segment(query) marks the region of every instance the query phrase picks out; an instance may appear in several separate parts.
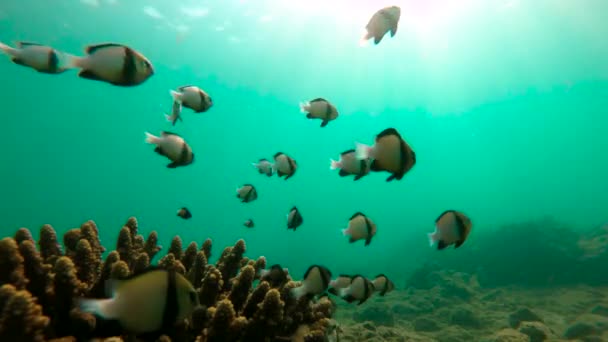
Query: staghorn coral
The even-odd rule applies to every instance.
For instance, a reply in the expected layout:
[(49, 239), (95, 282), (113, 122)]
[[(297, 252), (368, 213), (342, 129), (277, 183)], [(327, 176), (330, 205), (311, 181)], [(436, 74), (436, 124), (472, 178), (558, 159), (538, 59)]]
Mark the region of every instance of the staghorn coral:
[[(119, 232), (115, 250), (109, 252), (104, 260), (102, 256), (105, 251), (99, 240), (98, 229), (94, 221), (87, 221), (79, 228), (68, 230), (63, 237), (65, 253), (61, 250), (53, 227), (46, 225), (41, 228), (38, 248), (27, 228), (19, 229), (14, 236), (0, 240), (0, 309), (0, 341), (74, 341), (81, 340), (104, 341), (139, 341), (139, 337), (130, 335), (114, 322), (80, 311), (77, 304), (79, 298), (107, 298), (106, 282), (111, 279), (123, 279), (132, 274), (138, 274), (154, 264), (153, 260), (160, 250), (157, 232), (151, 232), (146, 241), (138, 232), (138, 221), (132, 216)], [(325, 321), (332, 316), (335, 308), (325, 297), (314, 303), (305, 298), (297, 301), (289, 296), (289, 290), (298, 285), (288, 279), (272, 286), (266, 281), (257, 282), (257, 273), (266, 267), (266, 258), (251, 259), (244, 257), (246, 246), (242, 239), (233, 246), (225, 248), (216, 264), (209, 264), (212, 241), (206, 238), (199, 251), (197, 244), (193, 242), (183, 251), (181, 238), (175, 236), (167, 254), (160, 259), (157, 266), (185, 274), (197, 290), (201, 306), (197, 307), (190, 318), (175, 325), (174, 329), (152, 339), (156, 341), (212, 342), (217, 341), (269, 341), (290, 340), (298, 329), (298, 337), (306, 341), (324, 341), (329, 326)]]

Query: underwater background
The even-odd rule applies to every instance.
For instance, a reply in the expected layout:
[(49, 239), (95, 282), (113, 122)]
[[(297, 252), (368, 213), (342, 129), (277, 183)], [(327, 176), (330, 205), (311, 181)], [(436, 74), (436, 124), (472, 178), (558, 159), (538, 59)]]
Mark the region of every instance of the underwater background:
[[(242, 237), (247, 243), (247, 255), (263, 255), (299, 276), (312, 264), (323, 264), (336, 273), (386, 274), (401, 288), (410, 272), (429, 260), (464, 258), (474, 270), (481, 251), (500, 245), (514, 254), (525, 253), (525, 233), (512, 243), (499, 235), (498, 227), (550, 218), (581, 233), (608, 223), (608, 138), (605, 131), (608, 126), (608, 2), (598, 0), (308, 1), (7, 0), (0, 2), (0, 41), (10, 44), (16, 40), (35, 41), (79, 56), (87, 44), (110, 42), (126, 44), (145, 54), (154, 63), (155, 75), (139, 87), (123, 88), (77, 78), (73, 70), (60, 75), (45, 75), (0, 59), (3, 143), (0, 182), (2, 197), (0, 235), (11, 236), (18, 227), (36, 228), (48, 223), (60, 234), (92, 218), (98, 224), (101, 241), (112, 247), (117, 230), (130, 216), (137, 216), (143, 236), (156, 229), (166, 250), (175, 234), (190, 242), (211, 238), (216, 246), (229, 246)], [(395, 127), (416, 152), (417, 164), (401, 181), (385, 182), (386, 174), (372, 174), (356, 182), (329, 170), (329, 161), (358, 142), (371, 144), (376, 134), (389, 127)], [(473, 231), (462, 248), (440, 251), (429, 247), (426, 234), (433, 231), (435, 218), (446, 209), (462, 210), (473, 220)], [(144, 140), (144, 132), (158, 133), (162, 130), (177, 132), (191, 145), (197, 158), (192, 166), (171, 170)], [(169, 90), (188, 84), (198, 85), (212, 96), (215, 106), (203, 115), (184, 111), (183, 120), (173, 127), (162, 116), (172, 108)], [(364, 49), (357, 44), (366, 21), (374, 11), (389, 4), (402, 6), (399, 33)], [(291, 155), (298, 163), (298, 172), (289, 181), (260, 175), (250, 164), (280, 151)], [(341, 232), (352, 214), (361, 210), (378, 225), (378, 233), (367, 248), (361, 242), (350, 244)], [(324, 128), (299, 112), (298, 102), (324, 96), (337, 106), (341, 117)], [(255, 184), (260, 198), (244, 205), (235, 196), (235, 189), (245, 183)], [(286, 229), (286, 213), (296, 204), (305, 220), (295, 233)], [(187, 205), (194, 217), (186, 222), (176, 216), (176, 210)], [(255, 229), (242, 227), (247, 218), (255, 219)]]

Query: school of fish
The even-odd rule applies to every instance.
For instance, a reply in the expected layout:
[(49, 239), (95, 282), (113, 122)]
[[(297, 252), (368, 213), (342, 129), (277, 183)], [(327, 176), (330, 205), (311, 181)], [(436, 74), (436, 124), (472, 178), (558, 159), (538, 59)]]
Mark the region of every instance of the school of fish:
[[(110, 284), (111, 297), (107, 299), (85, 299), (80, 302), (81, 309), (119, 322), (125, 329), (134, 333), (149, 333), (168, 327), (180, 319), (188, 316), (198, 304), (197, 293), (187, 279), (174, 272), (151, 267), (147, 272)], [(0, 50), (16, 64), (47, 74), (60, 74), (72, 69), (78, 69), (78, 77), (122, 87), (139, 86), (155, 74), (153, 65), (143, 54), (128, 46), (115, 43), (91, 44), (84, 49), (84, 56), (77, 56), (35, 42), (18, 42), (12, 47), (0, 42)], [(396, 128), (390, 127), (375, 135), (373, 144), (356, 143), (354, 147), (341, 153), (336, 160), (330, 159), (330, 170), (339, 170), (339, 177), (353, 176), (356, 182), (372, 172), (384, 172), (388, 174), (387, 181), (401, 180), (416, 164), (416, 154)], [(394, 283), (382, 273), (370, 279), (360, 275), (340, 275), (333, 280), (330, 270), (320, 265), (311, 265), (304, 274), (299, 286), (290, 290), (294, 298), (312, 298), (331, 294), (348, 302), (362, 304), (375, 294), (383, 296), (394, 289)], [(435, 230), (428, 234), (429, 244), (440, 250), (452, 245), (457, 249), (465, 242), (472, 228), (471, 220), (462, 212), (450, 209), (443, 212), (435, 219)], [(167, 169), (193, 165), (195, 159), (193, 149), (181, 135), (163, 130), (158, 136), (145, 132), (145, 142), (155, 146), (154, 152), (168, 159)], [(173, 126), (183, 121), (182, 112), (186, 107), (194, 113), (208, 112), (214, 105), (211, 96), (197, 85), (183, 85), (169, 91), (171, 98), (171, 112), (164, 115)], [(373, 38), (374, 44), (379, 44), (388, 32), (393, 38), (397, 31), (401, 10), (398, 6), (389, 6), (375, 12), (365, 27), (366, 33), (361, 39), (361, 44)], [(299, 166), (293, 157), (283, 152), (276, 152), (272, 159), (261, 158), (251, 165), (262, 175), (269, 177), (276, 175), (287, 180), (295, 176)], [(362, 240), (367, 247), (377, 234), (377, 226), (371, 218), (358, 211), (349, 218), (342, 233), (352, 243)], [(320, 97), (300, 103), (300, 110), (311, 120), (320, 120), (320, 128), (339, 118), (339, 110), (329, 100)], [(259, 279), (279, 284), (287, 278), (288, 270), (276, 264), (258, 274)], [(236, 189), (236, 196), (244, 205), (258, 199), (258, 192), (254, 184), (244, 184)], [(304, 224), (304, 218), (295, 204), (286, 214), (286, 228), (295, 231)], [(193, 218), (189, 208), (183, 207), (177, 210), (177, 216), (185, 220)], [(242, 224), (249, 229), (255, 228), (253, 219), (249, 218)]]

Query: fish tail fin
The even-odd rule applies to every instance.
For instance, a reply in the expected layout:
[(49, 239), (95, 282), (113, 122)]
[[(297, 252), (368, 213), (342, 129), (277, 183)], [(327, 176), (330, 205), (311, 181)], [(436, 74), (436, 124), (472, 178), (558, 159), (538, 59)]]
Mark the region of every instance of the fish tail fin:
[(371, 37), (367, 29), (363, 29), (361, 35), (361, 37), (358, 43), (360, 47), (365, 47), (369, 46), (369, 40)]
[(257, 168), (258, 168), (258, 163), (251, 163), (252, 167)]
[(113, 299), (78, 299), (78, 305), (81, 311), (96, 314), (100, 316), (105, 319), (110, 319), (115, 318), (112, 305), (114, 301)]
[(150, 132), (145, 132), (146, 138), (146, 140), (145, 141), (150, 144), (158, 144), (161, 142), (161, 138), (153, 135), (154, 134), (148, 133)]
[(59, 51), (57, 51), (58, 63), (58, 67), (62, 69), (72, 69), (83, 68), (86, 66), (86, 62), (87, 58), (85, 57), (81, 57), (67, 53)]
[(349, 228), (345, 228), (341, 230), (341, 231), (343, 235), (344, 236), (348, 236), (350, 232)]
[(356, 158), (360, 160), (370, 158), (372, 149), (370, 146), (360, 143), (356, 142)]
[(427, 235), (429, 242), (429, 246), (432, 247), (435, 243), (437, 240), (437, 235), (434, 231), (433, 233), (427, 233)]
[(182, 98), (182, 93), (172, 90), (170, 90), (170, 93), (174, 101), (175, 101), (181, 104)]
[(339, 161), (336, 161), (330, 158), (330, 170), (335, 170), (339, 168), (340, 168), (341, 164)]
[(4, 43), (0, 42), (0, 51), (10, 56), (12, 56), (15, 54), (16, 50), (16, 49), (11, 47), (8, 45)]
[(300, 105), (300, 111), (303, 113), (308, 113), (308, 111), (310, 108), (310, 103), (308, 102), (300, 102), (299, 107)]

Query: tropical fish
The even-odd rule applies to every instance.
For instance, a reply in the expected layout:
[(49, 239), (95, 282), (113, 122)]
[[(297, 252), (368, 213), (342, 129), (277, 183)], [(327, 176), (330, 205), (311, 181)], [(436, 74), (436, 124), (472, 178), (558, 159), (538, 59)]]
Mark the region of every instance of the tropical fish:
[(300, 286), (291, 289), (291, 295), (297, 299), (301, 298), (303, 296), (315, 296), (323, 294), (327, 289), (329, 285), (331, 278), (331, 273), (326, 267), (318, 265), (311, 265), (307, 270), (304, 275), (303, 279)]
[(390, 32), (391, 37), (394, 37), (397, 31), (401, 12), (400, 6), (391, 6), (380, 9), (373, 15), (366, 26), (366, 33), (362, 39), (362, 43), (374, 37), (374, 43), (375, 45), (379, 44), (387, 32)]
[(352, 281), (352, 277), (348, 275), (339, 275), (338, 277), (330, 282), (328, 292), (334, 295), (338, 295), (338, 290), (348, 287), (351, 283)]
[(280, 286), (288, 281), (288, 269), (282, 267), (278, 264), (276, 264), (271, 266), (268, 270), (261, 269), (259, 272), (260, 280), (264, 281), (268, 281), (272, 287), (276, 287)]
[(273, 174), (273, 166), (271, 162), (264, 158), (262, 158), (256, 163), (252, 163), (252, 167), (253, 166), (257, 169), (260, 174), (264, 174), (270, 178)]
[(274, 159), (273, 170), (276, 170), (278, 176), (281, 177), (285, 175), (285, 180), (291, 178), (295, 173), (297, 169), (297, 164), (295, 160), (289, 156), (281, 152), (279, 152), (274, 155)]
[(188, 219), (192, 218), (192, 215), (190, 211), (185, 207), (179, 209), (177, 213), (177, 217), (178, 216), (182, 218), (187, 220)]
[(395, 128), (388, 128), (377, 135), (374, 146), (368, 146), (363, 144), (357, 143), (356, 151), (357, 159), (362, 160), (371, 158), (372, 162), (370, 166), (371, 171), (379, 172), (386, 171), (392, 174), (385, 180), (389, 182), (395, 179), (401, 180), (406, 173), (416, 164), (416, 154), (402, 138)]
[(441, 250), (452, 244), (454, 244), (456, 248), (460, 247), (466, 240), (472, 228), (472, 221), (464, 214), (454, 210), (445, 210), (435, 221), (435, 231), (432, 233), (428, 233), (429, 242), (431, 247), (437, 242), (437, 249)]
[(303, 224), (303, 218), (298, 209), (296, 206), (293, 206), (287, 216), (287, 225), (288, 229), (294, 229), (294, 233), (298, 227)]
[(172, 327), (176, 323), (188, 317), (199, 304), (197, 292), (189, 281), (182, 275), (176, 272), (153, 267), (143, 273), (132, 276), (124, 280), (112, 280), (110, 284), (111, 298), (105, 299), (81, 299), (78, 305), (82, 311), (92, 313), (108, 320), (117, 320), (123, 328), (129, 332), (137, 334), (149, 333)]
[(370, 219), (361, 212), (356, 212), (349, 220), (348, 227), (342, 230), (343, 234), (350, 237), (348, 242), (352, 243), (365, 238), (365, 246), (369, 245), (373, 236), (375, 236), (377, 229), (376, 224)]
[(254, 221), (251, 219), (249, 219), (244, 222), (244, 226), (248, 228), (254, 228), (255, 224), (254, 226)]
[(336, 119), (339, 115), (337, 110), (335, 106), (328, 101), (322, 98), (317, 98), (307, 102), (301, 103), (300, 106), (301, 112), (307, 113), (306, 117), (309, 119), (322, 119), (321, 127), (325, 127), (329, 122)]
[(394, 283), (387, 277), (383, 274), (380, 274), (376, 276), (372, 282), (377, 293), (378, 291), (380, 296), (384, 296), (385, 294), (394, 290)]
[(105, 82), (118, 86), (135, 86), (141, 84), (154, 74), (154, 69), (150, 61), (141, 53), (127, 46), (114, 43), (102, 43), (104, 44), (90, 45), (85, 48), (87, 56), (83, 57), (76, 57), (72, 59), (74, 66), (81, 69), (78, 76), (83, 78)]
[(167, 121), (171, 122), (174, 127), (177, 120), (183, 121), (182, 117), (181, 116), (182, 107), (181, 103), (177, 101), (173, 101), (171, 115), (165, 114), (165, 119), (166, 117)]
[(213, 102), (210, 96), (204, 91), (198, 87), (191, 85), (178, 87), (178, 91), (171, 90), (170, 92), (174, 100), (174, 101), (178, 102), (187, 108), (192, 109), (196, 113), (200, 113), (208, 111), (213, 105)]
[(146, 132), (146, 142), (157, 146), (154, 151), (159, 154), (168, 158), (172, 162), (166, 166), (169, 168), (174, 168), (191, 164), (194, 160), (194, 154), (191, 148), (182, 137), (172, 132), (162, 131), (160, 137), (158, 137)]
[(14, 48), (0, 42), (0, 50), (10, 57), (11, 61), (16, 64), (28, 67), (42, 73), (53, 74), (59, 74), (71, 68), (76, 68), (72, 64), (72, 56), (57, 50), (51, 47), (31, 42), (17, 42), (17, 47)]
[(351, 303), (355, 301), (359, 301), (358, 305), (363, 304), (367, 299), (371, 297), (375, 291), (374, 286), (371, 281), (364, 277), (360, 275), (353, 276), (351, 284), (348, 287), (338, 290), (338, 296), (347, 302)]
[(354, 149), (350, 149), (341, 153), (339, 160), (337, 161), (330, 159), (330, 170), (340, 169), (339, 174), (342, 178), (351, 175), (355, 175), (354, 180), (356, 181), (360, 179), (365, 175), (369, 174), (370, 170), (371, 161), (369, 158), (360, 160), (356, 158), (356, 154)]
[(237, 191), (237, 198), (241, 199), (243, 203), (246, 203), (251, 202), (257, 199), (258, 197), (257, 191), (255, 187), (251, 184), (246, 184), (241, 187), (242, 188), (237, 188), (236, 193)]

